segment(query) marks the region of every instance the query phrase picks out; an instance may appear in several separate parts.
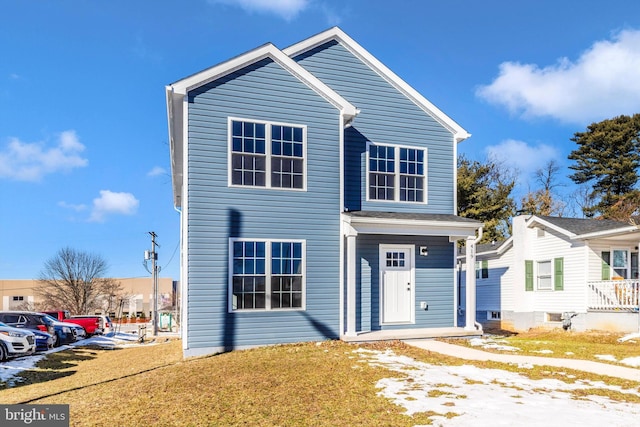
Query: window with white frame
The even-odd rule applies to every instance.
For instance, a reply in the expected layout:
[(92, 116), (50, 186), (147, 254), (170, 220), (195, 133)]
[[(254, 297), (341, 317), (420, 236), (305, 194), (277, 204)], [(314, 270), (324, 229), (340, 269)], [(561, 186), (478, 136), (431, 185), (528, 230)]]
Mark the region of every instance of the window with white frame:
[(426, 199), (426, 150), (422, 149), (388, 145), (375, 144), (371, 143), (368, 148), (368, 200), (377, 200), (424, 203)]
[(256, 240), (231, 240), (231, 281), (232, 293), (231, 310), (264, 310), (287, 309), (301, 309), (304, 305), (304, 289), (305, 275), (304, 261), (305, 245), (304, 241)]
[(626, 279), (629, 277), (629, 259), (628, 250), (614, 249), (613, 252), (613, 264), (612, 266), (615, 273), (614, 276), (619, 278)]
[(545, 261), (539, 261), (537, 266), (538, 268), (538, 280), (537, 285), (539, 290), (553, 290), (552, 284), (553, 286), (552, 279), (552, 264), (550, 260)]
[(293, 189), (305, 189), (305, 170), (306, 126), (269, 122), (261, 122), (238, 119), (229, 119), (230, 155), (230, 185), (272, 188)]
[(20, 302), (24, 301), (24, 296), (13, 296), (12, 299), (12, 301), (16, 302)]

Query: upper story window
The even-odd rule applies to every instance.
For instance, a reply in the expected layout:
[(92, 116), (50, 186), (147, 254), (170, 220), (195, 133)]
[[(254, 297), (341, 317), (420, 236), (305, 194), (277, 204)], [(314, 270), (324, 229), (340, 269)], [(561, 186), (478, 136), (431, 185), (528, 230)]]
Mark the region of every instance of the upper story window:
[(230, 175), (229, 180), (231, 185), (273, 188), (296, 189), (302, 189), (306, 187), (305, 178), (306, 126), (252, 121), (237, 119), (229, 119), (230, 135)]
[(427, 150), (423, 149), (396, 146), (375, 144), (369, 144), (367, 165), (368, 171), (368, 199), (405, 202), (425, 202), (426, 164), (425, 159)]

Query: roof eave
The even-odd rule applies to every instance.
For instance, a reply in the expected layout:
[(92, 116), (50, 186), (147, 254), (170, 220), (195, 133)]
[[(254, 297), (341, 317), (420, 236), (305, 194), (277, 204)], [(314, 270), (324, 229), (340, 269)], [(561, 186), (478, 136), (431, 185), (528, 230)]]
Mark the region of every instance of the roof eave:
[(181, 199), (182, 191), (183, 165), (182, 108), (184, 95), (176, 94), (171, 86), (166, 86), (166, 93), (167, 111), (171, 169), (173, 196), (174, 206), (179, 209), (182, 203)]
[(526, 224), (528, 228), (532, 228), (536, 225), (542, 225), (543, 227), (551, 229), (570, 238), (574, 238), (576, 235), (568, 230), (565, 229), (554, 224), (534, 215), (533, 215), (528, 219), (526, 220)]
[(402, 93), (419, 107), (452, 133), (456, 143), (463, 141), (472, 135), (468, 132), (403, 80), (338, 27), (333, 27), (327, 30), (284, 49), (283, 53), (290, 57), (294, 57), (325, 43), (330, 40), (336, 40)]
[(577, 235), (572, 238), (574, 240), (589, 240), (593, 239), (619, 236), (621, 235), (640, 232), (640, 229), (636, 226), (628, 226), (623, 228), (608, 230), (600, 231), (582, 234), (583, 235)]

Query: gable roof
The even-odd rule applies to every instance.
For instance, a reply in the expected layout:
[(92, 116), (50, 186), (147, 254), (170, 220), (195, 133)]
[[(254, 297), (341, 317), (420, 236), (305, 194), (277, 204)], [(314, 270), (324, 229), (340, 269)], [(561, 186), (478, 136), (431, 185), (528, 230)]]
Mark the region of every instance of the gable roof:
[(348, 50), (400, 92), (452, 133), (457, 143), (460, 142), (472, 136), (451, 118), (445, 114), (418, 92), (356, 42), (338, 27), (334, 27), (284, 49), (283, 52), (287, 55), (292, 58), (315, 48), (330, 41), (336, 41)]
[(532, 227), (538, 225), (549, 227), (573, 239), (586, 239), (602, 237), (609, 237), (617, 235), (632, 233), (640, 231), (637, 226), (625, 222), (610, 220), (586, 218), (573, 218), (542, 216), (537, 216), (533, 215), (527, 221), (527, 226)]
[(185, 78), (166, 86), (166, 96), (172, 168), (174, 204), (177, 208), (181, 206), (183, 163), (183, 150), (185, 125), (183, 116), (185, 96), (192, 90), (202, 86), (266, 58), (271, 59), (338, 109), (343, 117), (345, 124), (350, 122), (354, 119), (358, 112), (357, 108), (340, 95), (282, 52), (270, 42), (257, 48)]

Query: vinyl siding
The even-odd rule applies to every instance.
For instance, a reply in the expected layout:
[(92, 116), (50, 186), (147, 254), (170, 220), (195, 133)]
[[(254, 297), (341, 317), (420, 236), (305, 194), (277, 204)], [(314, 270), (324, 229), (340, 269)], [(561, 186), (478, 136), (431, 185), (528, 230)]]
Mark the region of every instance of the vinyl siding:
[[(399, 212), (454, 213), (454, 143), (452, 133), (426, 113), (340, 44), (332, 41), (294, 58), (299, 63), (361, 110), (350, 129), (346, 131), (345, 146), (345, 205), (350, 210), (392, 211)], [(400, 203), (384, 201), (367, 201), (366, 141), (382, 144), (403, 145), (427, 149), (427, 163), (426, 198), (428, 203)]]
[[(534, 298), (533, 311), (557, 313), (567, 311), (579, 311), (584, 312), (586, 308), (586, 272), (584, 266), (586, 258), (586, 248), (584, 242), (570, 241), (564, 236), (553, 230), (544, 230), (544, 236), (537, 236), (537, 229), (529, 229), (528, 231), (534, 234), (533, 240), (534, 244), (532, 256), (534, 263), (534, 291), (526, 293), (528, 298)], [(564, 287), (563, 291), (545, 290), (539, 290), (537, 280), (538, 276), (537, 265), (538, 261), (551, 261), (552, 290), (553, 288), (553, 273), (554, 259), (564, 257)]]
[[(199, 348), (238, 348), (257, 345), (339, 337), (339, 249), (340, 229), (339, 158), (340, 124), (338, 111), (321, 97), (268, 58), (189, 93), (188, 133), (188, 230), (187, 234), (188, 320), (187, 346), (192, 350)], [(229, 241), (231, 237), (262, 239), (281, 239), (304, 240), (306, 244), (306, 310), (282, 311), (228, 312)], [(307, 125), (306, 157), (307, 169), (307, 191), (228, 186), (228, 120), (229, 116), (244, 119)]]
[[(500, 311), (505, 304), (503, 300), (504, 296), (501, 286), (501, 282), (506, 281), (511, 274), (510, 264), (512, 257), (509, 250), (501, 256), (493, 254), (489, 255), (477, 254), (477, 261), (488, 261), (488, 278), (476, 278), (476, 309), (479, 311)], [(466, 265), (463, 260), (460, 277), (461, 285), (460, 303), (462, 307), (466, 307)], [(475, 273), (475, 266), (473, 266), (474, 271)]]
[[(454, 264), (452, 255), (453, 244), (448, 242), (448, 237), (383, 236), (379, 235), (359, 235), (357, 239), (357, 255), (361, 271), (357, 274), (361, 279), (361, 294), (367, 296), (362, 299), (368, 302), (360, 307), (363, 319), (362, 324), (362, 331), (375, 330), (439, 327), (452, 327), (454, 322), (452, 309), (454, 302)], [(415, 324), (391, 325), (380, 325), (380, 314), (379, 248), (381, 244), (415, 245)], [(429, 249), (429, 255), (425, 257), (419, 256), (419, 246), (427, 245)], [(428, 304), (428, 310), (424, 310), (419, 307), (422, 300)]]

